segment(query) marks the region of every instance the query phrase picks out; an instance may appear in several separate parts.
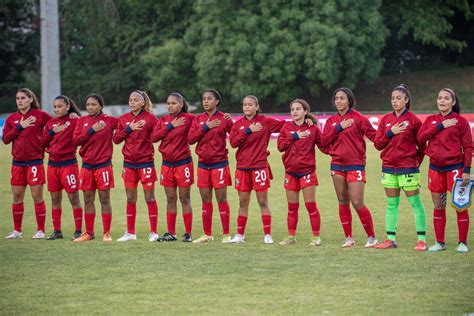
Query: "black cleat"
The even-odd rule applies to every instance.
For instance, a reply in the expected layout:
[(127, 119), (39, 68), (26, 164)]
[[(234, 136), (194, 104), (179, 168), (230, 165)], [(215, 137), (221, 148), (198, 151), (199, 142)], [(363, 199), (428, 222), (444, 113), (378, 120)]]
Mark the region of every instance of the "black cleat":
[(54, 230), (46, 239), (46, 240), (50, 240), (63, 239), (63, 235), (61, 231), (57, 230)]
[(159, 240), (160, 242), (175, 241), (177, 240), (177, 237), (174, 235), (168, 232), (166, 232)]
[(183, 237), (182, 241), (185, 242), (192, 242), (192, 237), (190, 233), (185, 233), (183, 236)]
[(82, 235), (82, 231), (80, 230), (75, 230), (75, 231), (71, 238), (72, 241), (78, 238)]

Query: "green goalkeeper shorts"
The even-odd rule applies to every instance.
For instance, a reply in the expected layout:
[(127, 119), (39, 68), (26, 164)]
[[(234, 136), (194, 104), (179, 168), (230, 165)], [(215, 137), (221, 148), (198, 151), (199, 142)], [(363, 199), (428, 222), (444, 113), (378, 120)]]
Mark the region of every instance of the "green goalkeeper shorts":
[(402, 189), (405, 191), (412, 191), (418, 189), (420, 186), (420, 173), (416, 173), (400, 175), (396, 175), (387, 173), (382, 173), (381, 181), (382, 185), (386, 188), (391, 188)]

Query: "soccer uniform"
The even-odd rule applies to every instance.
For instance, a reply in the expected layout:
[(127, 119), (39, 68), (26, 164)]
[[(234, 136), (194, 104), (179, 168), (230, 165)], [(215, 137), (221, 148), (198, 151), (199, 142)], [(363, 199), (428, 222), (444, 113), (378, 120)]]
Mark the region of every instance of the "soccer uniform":
[[(426, 155), (430, 157), (429, 172), (428, 176), (429, 180), (428, 186), (431, 192), (438, 193), (444, 193), (451, 190), (455, 179), (462, 177), (462, 173), (470, 173), (472, 154), (472, 141), (471, 130), (468, 121), (460, 115), (454, 112), (451, 112), (445, 116), (441, 115), (440, 113), (427, 117), (418, 133), (418, 141), (424, 143), (428, 142), (425, 152)], [(446, 215), (445, 209), (434, 209), (434, 224), (437, 241), (441, 243), (445, 243), (445, 235)], [(465, 211), (457, 213), (459, 234), (459, 242), (466, 243), (469, 226), (469, 214), (466, 209)], [(457, 119), (457, 124), (448, 128), (444, 128), (442, 121), (453, 118)]]
[[(284, 152), (282, 158), (285, 169), (285, 179), (284, 186), (286, 190), (299, 192), (303, 188), (318, 185), (318, 180), (316, 174), (316, 164), (315, 145), (321, 146), (321, 131), (317, 125), (308, 126), (305, 122), (299, 126), (293, 121), (284, 124), (280, 132), (277, 143), (279, 152)], [(308, 211), (313, 232), (313, 236), (319, 236), (320, 232), (320, 214), (315, 202), (307, 202), (306, 207)], [(298, 213), (299, 203), (294, 203), (288, 202), (288, 214), (287, 218), (288, 230), (290, 236), (295, 236), (298, 219)], [(307, 131), (311, 134), (304, 138), (299, 138), (297, 131)]]
[[(230, 133), (234, 121), (225, 118), (222, 112), (216, 111), (211, 117), (205, 112), (197, 116), (194, 120), (191, 126), (188, 137), (188, 142), (191, 146), (196, 143), (196, 153), (199, 158), (197, 173), (198, 177), (197, 186), (200, 188), (212, 188), (217, 189), (226, 187), (232, 185), (228, 160), (228, 151), (226, 147), (226, 142), (227, 134)], [(213, 206), (212, 202), (208, 203), (203, 202), (202, 209), (202, 216), (204, 232), (207, 236), (212, 236), (212, 222)], [(229, 235), (229, 227), (230, 209), (227, 201), (218, 203), (224, 235)], [(220, 120), (220, 125), (211, 129), (210, 130), (206, 124), (208, 120), (211, 121), (216, 120)]]
[[(45, 183), (45, 175), (43, 163), (44, 153), (44, 149), (41, 145), (41, 138), (44, 127), (51, 118), (49, 114), (38, 109), (31, 109), (24, 114), (18, 111), (12, 114), (6, 119), (3, 131), (3, 142), (6, 144), (12, 143), (12, 151), (13, 160), (11, 170), (11, 177), (10, 184), (16, 186), (28, 186), (41, 185)], [(24, 206), (22, 202), (21, 204), (12, 204), (12, 210), (15, 230), (21, 232), (22, 228), (22, 221), (24, 210)], [(44, 231), (44, 227), (46, 212), (45, 202), (35, 203), (35, 211), (38, 227), (38, 231)], [(25, 120), (32, 116), (36, 118), (35, 124), (24, 129), (20, 124), (21, 119)]]
[[(343, 116), (337, 113), (329, 118), (324, 127), (322, 138), (322, 145), (332, 158), (331, 163), (331, 176), (339, 175), (344, 176), (348, 183), (359, 182), (366, 182), (365, 176), (366, 148), (365, 137), (374, 142), (376, 132), (367, 118), (357, 111), (353, 109), (349, 109)], [(345, 205), (339, 204), (339, 211), (340, 219), (347, 239), (352, 237), (352, 217), (349, 204)], [(364, 204), (357, 212), (367, 234), (370, 238), (374, 236), (373, 224), (371, 215), (369, 210)], [(340, 124), (344, 120), (354, 119), (354, 123), (349, 127), (344, 130)]]
[[(157, 122), (157, 118), (153, 114), (143, 110), (136, 116), (131, 112), (125, 114), (120, 117), (113, 138), (113, 143), (118, 144), (124, 141), (122, 151), (124, 158), (124, 167), (122, 176), (126, 188), (137, 188), (138, 182), (141, 182), (145, 190), (154, 190), (154, 184), (157, 179), (154, 161), (154, 152), (153, 143), (151, 140), (151, 135)], [(136, 203), (127, 203), (126, 209), (127, 211), (127, 225), (129, 234), (135, 234), (136, 212)], [(150, 232), (156, 233), (157, 229), (158, 209), (156, 201), (147, 202), (150, 225)], [(142, 119), (145, 123), (141, 129), (133, 131), (130, 127), (130, 123), (140, 121)]]

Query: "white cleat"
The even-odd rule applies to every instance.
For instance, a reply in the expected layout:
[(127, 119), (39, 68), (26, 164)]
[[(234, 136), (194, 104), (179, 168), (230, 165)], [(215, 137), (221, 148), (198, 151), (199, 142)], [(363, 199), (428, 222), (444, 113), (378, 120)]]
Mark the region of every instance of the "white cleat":
[(344, 248), (350, 248), (354, 246), (355, 244), (355, 242), (353, 238), (349, 237), (347, 239), (346, 237), (345, 243), (341, 246)]
[(245, 243), (245, 237), (244, 235), (236, 234), (230, 241), (229, 243)]
[(38, 231), (33, 235), (32, 239), (38, 240), (41, 239), (45, 239), (45, 235), (43, 231)]
[(131, 234), (127, 232), (125, 232), (123, 236), (117, 239), (117, 241), (123, 242), (124, 241), (133, 241), (137, 240), (136, 234)]
[(18, 230), (14, 230), (6, 236), (5, 239), (22, 239), (22, 232), (16, 231)]
[(365, 245), (365, 248), (375, 248), (375, 246), (376, 246), (378, 242), (376, 238), (374, 237), (369, 237)]
[(272, 236), (270, 234), (266, 234), (265, 236), (264, 234), (264, 243), (267, 244), (273, 244), (274, 242)]
[(158, 241), (160, 237), (159, 236), (158, 234), (154, 232), (150, 232), (149, 235), (149, 242), (154, 242)]

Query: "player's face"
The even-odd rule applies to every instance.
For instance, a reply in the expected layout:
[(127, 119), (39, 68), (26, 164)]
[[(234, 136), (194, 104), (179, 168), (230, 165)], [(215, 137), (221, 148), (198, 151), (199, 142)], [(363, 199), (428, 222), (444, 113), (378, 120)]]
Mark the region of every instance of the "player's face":
[(202, 96), (202, 102), (204, 110), (210, 112), (214, 111), (216, 109), (219, 102), (211, 92), (205, 92)]
[(33, 98), (31, 98), (24, 93), (22, 92), (18, 92), (16, 95), (16, 102), (17, 106), (20, 111), (27, 110), (30, 108), (32, 101), (33, 103)]
[(408, 101), (408, 99), (406, 95), (402, 92), (398, 90), (394, 90), (392, 93), (391, 97), (391, 101), (392, 107), (394, 110), (394, 111), (399, 112), (404, 110)]
[(63, 99), (56, 99), (54, 102), (53, 106), (56, 117), (61, 117), (66, 116), (70, 107), (67, 105)]
[(440, 91), (438, 95), (437, 103), (439, 111), (443, 113), (449, 113), (452, 109), (455, 104), (455, 100), (454, 100), (449, 92), (445, 91)]
[(259, 106), (256, 101), (252, 98), (244, 98), (243, 103), (243, 110), (244, 114), (248, 117), (252, 117), (256, 114), (259, 109)]
[(170, 115), (174, 115), (179, 113), (181, 110), (183, 106), (183, 105), (178, 98), (172, 95), (168, 97), (167, 102), (167, 108)]
[(136, 113), (140, 111), (145, 105), (145, 103), (142, 97), (138, 93), (134, 92), (130, 95), (129, 100), (129, 107), (132, 112)]
[(299, 121), (304, 120), (305, 116), (305, 115), (309, 112), (304, 109), (303, 105), (297, 102), (291, 105), (291, 115), (294, 121)]
[(341, 91), (338, 91), (335, 96), (334, 102), (335, 104), (336, 109), (340, 112), (342, 112), (346, 111), (349, 107), (349, 102), (348, 97), (345, 92)]
[(94, 116), (100, 113), (102, 108), (101, 107), (99, 103), (95, 98), (89, 97), (86, 101), (86, 109), (89, 115)]

